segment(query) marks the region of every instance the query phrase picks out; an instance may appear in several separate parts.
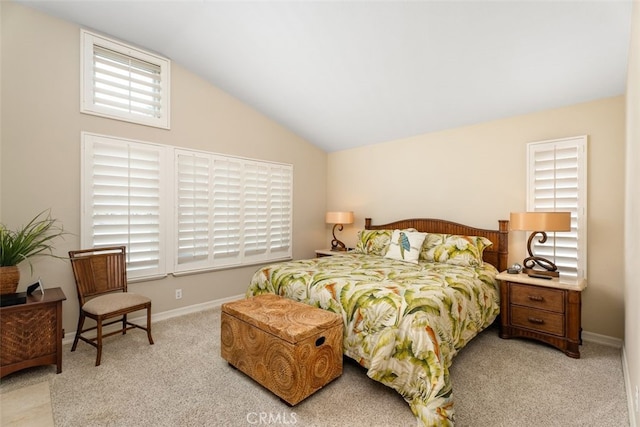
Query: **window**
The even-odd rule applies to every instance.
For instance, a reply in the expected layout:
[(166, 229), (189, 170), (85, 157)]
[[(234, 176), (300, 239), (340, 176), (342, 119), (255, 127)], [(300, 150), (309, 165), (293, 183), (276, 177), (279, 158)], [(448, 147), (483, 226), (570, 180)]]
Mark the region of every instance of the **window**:
[(292, 214), (292, 166), (179, 149), (176, 149), (176, 205), (177, 243), (176, 272), (250, 264), (273, 260), (290, 258), (292, 254), (291, 238)]
[(128, 249), (128, 274), (130, 279), (155, 277), (169, 273), (184, 273), (292, 258), (292, 211), (293, 169), (291, 165), (266, 162), (83, 133), (83, 206), (82, 241), (83, 247), (126, 245)]
[(169, 100), (170, 60), (81, 29), (81, 61), (82, 65), (81, 94), (81, 112), (162, 128), (169, 129)]
[(163, 192), (166, 183), (161, 172), (166, 166), (166, 148), (161, 146), (90, 134), (83, 134), (83, 206), (81, 243), (83, 248), (123, 245), (127, 246), (127, 265), (128, 279), (166, 275), (166, 251), (162, 242), (166, 240), (166, 231), (165, 227), (167, 202)]
[(527, 211), (569, 211), (571, 215), (571, 232), (549, 233), (546, 244), (539, 244), (536, 238), (533, 242), (533, 250), (535, 254), (546, 258), (555, 263), (563, 276), (573, 278), (586, 277), (587, 230), (586, 196), (587, 174), (587, 136), (569, 138), (528, 144), (528, 152)]

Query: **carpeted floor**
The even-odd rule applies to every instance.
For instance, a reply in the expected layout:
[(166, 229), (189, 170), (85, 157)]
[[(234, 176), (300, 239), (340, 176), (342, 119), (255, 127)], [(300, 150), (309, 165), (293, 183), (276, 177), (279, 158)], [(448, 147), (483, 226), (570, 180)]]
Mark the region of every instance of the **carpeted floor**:
[[(63, 373), (56, 375), (54, 366), (28, 369), (3, 378), (0, 384), (1, 394), (44, 381), (49, 381), (55, 426), (242, 426), (265, 425), (334, 426), (415, 426), (415, 420), (408, 406), (396, 392), (369, 379), (362, 368), (346, 359), (342, 376), (296, 406), (291, 408), (240, 372), (230, 368), (220, 356), (220, 308), (154, 323), (154, 346), (149, 345), (143, 332), (134, 330), (123, 337), (110, 337), (104, 349), (101, 366), (94, 368), (95, 350), (82, 342), (73, 354), (68, 345), (64, 347)], [(573, 359), (546, 345), (524, 340), (500, 340), (496, 328), (490, 328), (475, 339), (455, 358), (451, 372), (456, 413), (456, 426), (628, 426), (629, 422), (619, 349), (588, 342), (581, 347), (582, 359)]]

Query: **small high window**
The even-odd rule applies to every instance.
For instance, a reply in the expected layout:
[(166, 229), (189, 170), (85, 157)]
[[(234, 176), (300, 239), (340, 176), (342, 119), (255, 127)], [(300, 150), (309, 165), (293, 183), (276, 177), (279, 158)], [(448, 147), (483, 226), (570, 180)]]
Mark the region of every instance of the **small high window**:
[(81, 29), (81, 54), (82, 68), (81, 91), (81, 112), (122, 120), (145, 125), (169, 129), (169, 103), (170, 61), (162, 57)]

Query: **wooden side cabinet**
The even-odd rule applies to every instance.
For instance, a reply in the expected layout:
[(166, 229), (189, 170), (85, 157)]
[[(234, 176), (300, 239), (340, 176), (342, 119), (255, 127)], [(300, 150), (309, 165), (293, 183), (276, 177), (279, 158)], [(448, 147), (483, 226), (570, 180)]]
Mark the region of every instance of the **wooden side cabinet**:
[(39, 291), (28, 297), (25, 304), (14, 305), (0, 308), (0, 377), (28, 367), (52, 364), (56, 364), (58, 373), (62, 372), (62, 340), (63, 336), (62, 321), (62, 301), (67, 299), (60, 288), (48, 288), (42, 295)]
[(525, 274), (510, 274), (506, 272), (501, 272), (496, 276), (500, 283), (501, 292), (500, 337), (504, 339), (519, 337), (535, 339), (551, 345), (563, 351), (568, 357), (580, 358), (579, 346), (581, 342), (581, 292), (587, 287), (584, 279), (568, 281), (556, 278), (552, 279), (544, 279), (532, 278)]

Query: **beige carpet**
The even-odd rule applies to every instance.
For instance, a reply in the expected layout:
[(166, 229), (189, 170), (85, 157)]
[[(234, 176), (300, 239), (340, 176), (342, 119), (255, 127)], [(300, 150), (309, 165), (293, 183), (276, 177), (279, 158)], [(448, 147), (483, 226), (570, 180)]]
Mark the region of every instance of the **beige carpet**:
[[(342, 376), (295, 407), (289, 407), (243, 374), (229, 367), (219, 354), (220, 309), (215, 309), (155, 323), (153, 332), (155, 345), (149, 346), (144, 333), (133, 330), (125, 336), (109, 338), (103, 352), (102, 365), (94, 368), (95, 350), (82, 342), (73, 354), (65, 345), (62, 374), (56, 375), (54, 366), (30, 369), (7, 376), (0, 383), (2, 402), (11, 391), (47, 381), (50, 386), (55, 426), (236, 426), (273, 425), (322, 426), (415, 426), (415, 421), (408, 406), (396, 392), (369, 379), (364, 370), (354, 363), (346, 362)], [(456, 426), (629, 426), (620, 350), (588, 342), (581, 347), (582, 358), (577, 360), (543, 344), (524, 340), (500, 340), (496, 328), (491, 328), (472, 341), (455, 359), (451, 373), (456, 411)], [(32, 411), (24, 406), (22, 413)]]

